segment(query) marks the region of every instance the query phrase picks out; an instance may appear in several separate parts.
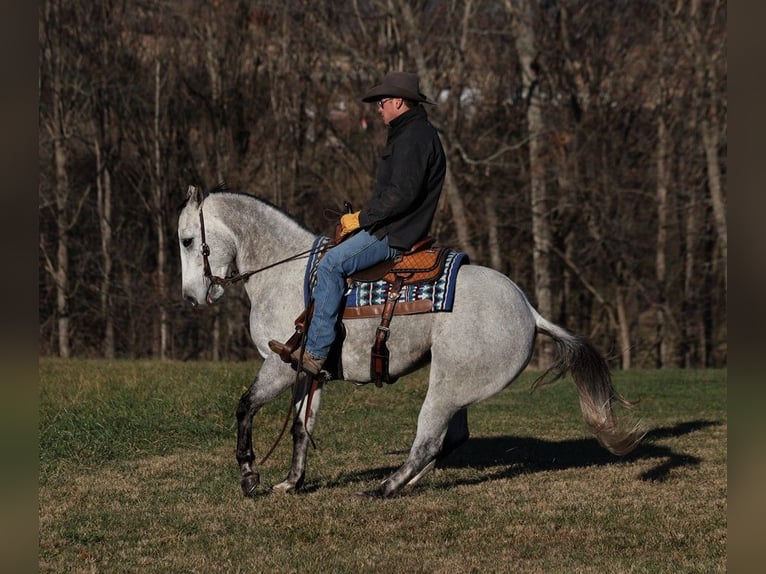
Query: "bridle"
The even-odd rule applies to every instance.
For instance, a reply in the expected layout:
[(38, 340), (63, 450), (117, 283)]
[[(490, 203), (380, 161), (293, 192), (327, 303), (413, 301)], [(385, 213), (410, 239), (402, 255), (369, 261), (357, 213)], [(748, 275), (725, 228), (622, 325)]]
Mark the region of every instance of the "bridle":
[(200, 202), (199, 209), (199, 214), (201, 241), (201, 251), (203, 258), (203, 270), (204, 276), (209, 282), (208, 288), (206, 292), (206, 302), (211, 305), (214, 301), (212, 294), (216, 287), (223, 290), (228, 285), (247, 280), (250, 276), (283, 264), (299, 259), (308, 257), (313, 254), (322, 252), (332, 246), (328, 244), (306, 250), (293, 255), (260, 268), (242, 273), (233, 273), (225, 277), (214, 275), (212, 273), (209, 261), (210, 249), (206, 241), (205, 227), (203, 209), (203, 202)]

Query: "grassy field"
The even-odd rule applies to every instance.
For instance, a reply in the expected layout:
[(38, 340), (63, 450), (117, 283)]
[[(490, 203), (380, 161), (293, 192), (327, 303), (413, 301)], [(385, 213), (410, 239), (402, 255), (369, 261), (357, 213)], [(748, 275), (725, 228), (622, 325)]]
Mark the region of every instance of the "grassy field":
[[(234, 456), (236, 403), (259, 366), (251, 364), (76, 361), (40, 360), (39, 475), (39, 570), (45, 572), (326, 572), (338, 573), (491, 572), (673, 572), (725, 572), (727, 563), (727, 384), (725, 371), (654, 371), (615, 373), (615, 386), (629, 399), (642, 399), (635, 411), (618, 411), (627, 424), (639, 416), (650, 431), (636, 451), (622, 460), (607, 453), (584, 431), (574, 385), (567, 380), (530, 392), (531, 372), (494, 399), (469, 409), (472, 438), (406, 496), (384, 501), (358, 498), (353, 493), (373, 488), (406, 459), (429, 372), (424, 369), (383, 390), (335, 382), (326, 388), (303, 493), (296, 495), (266, 495), (265, 489), (286, 477), (291, 449), (289, 434), (260, 471), (265, 492), (253, 499), (242, 498)], [(285, 395), (256, 415), (254, 438), (258, 456), (270, 447), (282, 425), (288, 399)]]

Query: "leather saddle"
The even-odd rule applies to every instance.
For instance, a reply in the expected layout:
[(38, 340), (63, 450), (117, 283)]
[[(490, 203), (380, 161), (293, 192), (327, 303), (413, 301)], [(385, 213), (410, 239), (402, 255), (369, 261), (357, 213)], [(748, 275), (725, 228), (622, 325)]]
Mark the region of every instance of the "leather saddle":
[(445, 247), (434, 247), (435, 239), (431, 237), (426, 237), (418, 242), (409, 250), (392, 259), (381, 262), (369, 268), (360, 271), (347, 279), (352, 282), (373, 282), (383, 280), (393, 284), (399, 277), (403, 278), (402, 285), (407, 285), (432, 282), (437, 280), (441, 276), (448, 251)]
[[(436, 281), (442, 274), (448, 252), (446, 248), (434, 246), (435, 240), (430, 236), (418, 242), (408, 251), (391, 260), (387, 260), (362, 271), (348, 278), (349, 282), (370, 282), (384, 280), (390, 284), (387, 298), (380, 312), (381, 321), (377, 328), (375, 337), (371, 350), (370, 375), (372, 380), (377, 387), (381, 387), (383, 382), (390, 384), (397, 380), (389, 375), (389, 351), (387, 347), (387, 341), (390, 331), (390, 325), (401, 290), (406, 285), (427, 283)], [(430, 309), (430, 302), (424, 302)]]
[[(390, 285), (387, 298), (382, 308), (374, 309), (372, 314), (360, 313), (349, 315), (343, 314), (343, 318), (360, 318), (368, 316), (380, 316), (381, 320), (376, 332), (371, 351), (370, 371), (371, 379), (377, 387), (381, 387), (383, 382), (390, 384), (397, 380), (389, 375), (389, 352), (386, 344), (390, 331), (390, 325), (401, 290), (403, 286), (435, 282), (442, 274), (449, 251), (446, 247), (434, 247), (435, 238), (427, 237), (418, 242), (408, 251), (391, 260), (387, 260), (359, 272), (347, 279), (348, 283), (359, 282), (371, 282), (386, 280)], [(290, 353), (300, 345), (313, 311), (312, 304), (295, 321), (296, 332), (285, 344), (280, 355), (284, 362), (290, 362)], [(423, 312), (430, 309), (431, 301), (413, 302), (412, 312)], [(333, 362), (328, 359), (327, 363), (337, 364), (336, 373), (342, 373), (339, 352), (337, 357), (333, 357)], [(339, 349), (337, 338), (332, 350)], [(342, 345), (343, 334), (339, 338)], [(418, 306), (419, 302), (426, 306)]]

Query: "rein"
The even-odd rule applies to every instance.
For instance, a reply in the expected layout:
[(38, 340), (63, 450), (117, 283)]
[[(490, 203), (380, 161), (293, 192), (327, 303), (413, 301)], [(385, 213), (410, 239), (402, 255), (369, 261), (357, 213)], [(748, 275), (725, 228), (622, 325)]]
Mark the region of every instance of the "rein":
[(216, 286), (223, 288), (229, 285), (242, 281), (246, 281), (250, 276), (278, 266), (287, 263), (324, 251), (330, 247), (330, 244), (316, 248), (313, 248), (297, 253), (286, 258), (272, 263), (260, 268), (242, 273), (237, 273), (224, 277), (213, 275), (211, 269), (209, 262), (210, 249), (206, 241), (204, 216), (201, 202), (199, 208), (199, 213), (201, 240), (201, 250), (203, 258), (203, 270), (205, 278), (210, 282), (206, 296), (208, 304), (212, 304), (211, 290)]

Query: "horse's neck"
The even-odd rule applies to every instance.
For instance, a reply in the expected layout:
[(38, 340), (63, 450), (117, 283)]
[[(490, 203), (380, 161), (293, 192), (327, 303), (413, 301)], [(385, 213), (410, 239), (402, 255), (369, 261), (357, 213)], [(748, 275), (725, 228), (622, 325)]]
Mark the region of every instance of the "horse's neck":
[[(235, 262), (240, 273), (255, 272), (246, 283), (245, 287), (251, 306), (251, 313), (258, 317), (258, 326), (268, 332), (281, 332), (285, 325), (290, 325), (303, 306), (303, 279), (306, 261), (305, 256), (283, 263), (278, 263), (306, 253), (311, 247), (315, 236), (286, 215), (272, 206), (256, 200), (245, 201), (246, 208), (238, 215), (234, 235), (238, 240)], [(274, 268), (263, 269), (274, 264), (278, 264)]]
[[(303, 305), (303, 279), (306, 261), (304, 257), (285, 263), (279, 263), (290, 258), (307, 252), (311, 248), (315, 236), (281, 211), (250, 196), (233, 195), (221, 202), (219, 216), (228, 229), (234, 244), (234, 262), (239, 273), (253, 273), (244, 286), (251, 303), (251, 309), (262, 317), (261, 321), (268, 321), (267, 317), (272, 315), (273, 298), (279, 296), (291, 309), (292, 313), (297, 314)], [(276, 267), (264, 269), (277, 263)], [(280, 323), (287, 320), (281, 317)]]
[(236, 243), (236, 263), (241, 273), (250, 270), (244, 268), (262, 267), (309, 249), (314, 238), (313, 234), (302, 227), (287, 215), (270, 205), (248, 196), (235, 196), (227, 208), (226, 222), (231, 231)]

